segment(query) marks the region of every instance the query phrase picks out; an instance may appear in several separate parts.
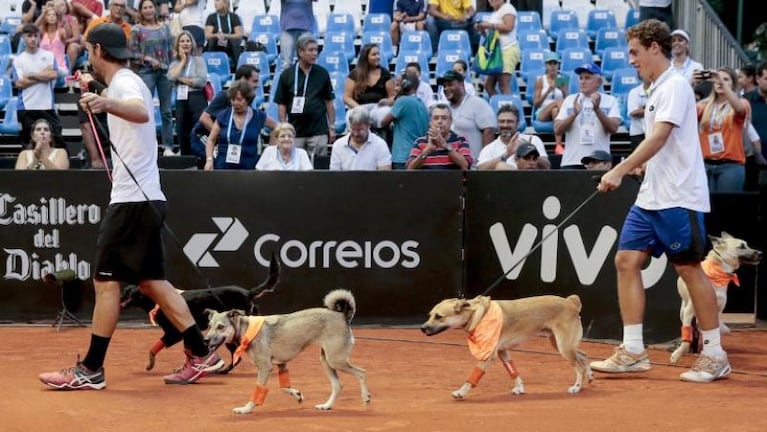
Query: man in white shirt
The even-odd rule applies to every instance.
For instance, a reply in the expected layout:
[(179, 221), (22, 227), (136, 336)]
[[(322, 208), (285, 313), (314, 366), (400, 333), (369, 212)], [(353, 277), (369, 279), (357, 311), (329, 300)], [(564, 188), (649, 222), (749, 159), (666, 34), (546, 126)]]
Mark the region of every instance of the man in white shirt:
[(579, 83), (579, 93), (569, 95), (565, 98), (558, 114), (554, 122), (554, 134), (559, 135), (565, 135), (565, 147), (560, 167), (566, 169), (583, 169), (581, 159), (595, 150), (610, 152), (610, 136), (617, 131), (621, 121), (620, 109), (616, 98), (599, 91), (603, 78), (601, 69), (593, 63), (586, 63), (576, 68), (574, 72), (578, 75)]
[(464, 86), (464, 76), (452, 70), (447, 72), (437, 80), (438, 85), (442, 86), (452, 114), (452, 130), (457, 134), (466, 138), (470, 146), (473, 159), (477, 159), (482, 148), (494, 140), (494, 131), (497, 126), (494, 112), (489, 103), (480, 97), (466, 94)]
[(355, 107), (349, 113), (349, 134), (333, 142), (329, 169), (337, 171), (360, 171), (391, 170), (391, 155), (387, 143), (381, 138), (369, 131), (372, 121), (368, 110), (363, 107)]
[(627, 112), (630, 119), (629, 132), (629, 136), (632, 152), (645, 137), (644, 116), (644, 112), (648, 96), (647, 91), (651, 84), (648, 80), (643, 79), (641, 84), (631, 89), (628, 94), (626, 102)]
[(416, 95), (424, 104), (427, 107), (436, 102), (434, 93), (428, 81), (421, 80), (421, 68), (419, 62), (411, 62), (406, 65), (405, 73), (411, 72), (417, 75), (419, 84), (417, 88)]
[(691, 39), (689, 34), (685, 30), (677, 29), (671, 33), (672, 37), (672, 64), (676, 70), (686, 78), (688, 82), (692, 82), (694, 78), (693, 76), (695, 71), (704, 69), (702, 64), (694, 60), (689, 56)]
[(627, 158), (602, 176), (597, 190), (605, 192), (617, 189), (626, 175), (644, 167), (645, 173), (636, 201), (626, 218), (619, 240), (615, 263), (618, 274), (618, 297), (623, 325), (623, 343), (609, 359), (590, 363), (593, 370), (611, 373), (642, 372), (651, 368), (643, 340), (643, 327), (645, 295), (641, 271), (651, 254), (656, 257), (665, 253), (689, 291), (701, 331), (703, 349), (691, 370), (679, 375), (682, 381), (706, 383), (726, 377), (731, 371), (727, 356), (722, 348), (716, 298), (712, 285), (701, 267), (705, 254), (706, 235), (703, 215), (710, 210), (708, 186), (698, 134), (698, 125), (695, 98), (691, 87), (684, 77), (676, 73), (670, 61), (671, 35), (668, 26), (657, 20), (651, 19), (638, 24), (627, 31), (630, 63), (636, 67), (639, 74), (652, 82), (645, 112), (646, 138)]
[(496, 170), (519, 169), (517, 151), (522, 145), (527, 144), (534, 146), (538, 155), (535, 164), (538, 169), (549, 169), (550, 165), (544, 144), (538, 136), (525, 134), (518, 132), (519, 112), (516, 106), (510, 104), (501, 106), (498, 111), (497, 118), (499, 133), (498, 138), (483, 148), (479, 155), (477, 169), (482, 170)]

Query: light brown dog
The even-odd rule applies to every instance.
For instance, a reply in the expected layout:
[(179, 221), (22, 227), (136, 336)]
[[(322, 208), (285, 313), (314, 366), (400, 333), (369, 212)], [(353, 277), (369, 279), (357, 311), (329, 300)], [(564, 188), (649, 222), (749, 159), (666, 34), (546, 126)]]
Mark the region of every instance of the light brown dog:
[(570, 394), (579, 393), (585, 376), (590, 383), (593, 379), (593, 375), (586, 361), (586, 355), (578, 350), (583, 331), (580, 319), (581, 301), (577, 295), (571, 295), (566, 298), (550, 295), (510, 300), (492, 300), (487, 296), (478, 296), (473, 299), (448, 299), (440, 302), (429, 312), (429, 318), (421, 327), (422, 332), (429, 337), (449, 329), (463, 329), (469, 333), (469, 342), (471, 347), (476, 330), (483, 326), (483, 319), (489, 314), (493, 304), (499, 308), (502, 319), (502, 327), (497, 342), (493, 339), (491, 343), (491, 350), (487, 358), (478, 357), (478, 363), (464, 384), (451, 394), (456, 400), (464, 399), (472, 388), (476, 386), (490, 363), (498, 356), (514, 381), (513, 394), (525, 394), (524, 383), (512, 361), (510, 351), (515, 346), (536, 335), (547, 335), (554, 347), (575, 368), (576, 378), (575, 384), (567, 389)]
[[(333, 290), (324, 297), (325, 308), (310, 308), (288, 314), (259, 317), (245, 316), (244, 312), (235, 310), (224, 312), (208, 311), (210, 317), (209, 328), (206, 337), (211, 347), (217, 347), (225, 343), (238, 343), (241, 347), (235, 354), (245, 351), (250, 356), (258, 370), (257, 386), (246, 405), (232, 409), (237, 414), (248, 414), (264, 402), (268, 390), (265, 386), (274, 365), (278, 367), (278, 375), (281, 390), (295, 398), (299, 403), (303, 401), (302, 393), (291, 386), (286, 364), (312, 343), (321, 347), (320, 361), (331, 382), (331, 394), (326, 402), (314, 407), (319, 410), (330, 410), (341, 390), (337, 370), (356, 376), (360, 383), (363, 404), (369, 404), (371, 399), (364, 370), (351, 364), (349, 360), (354, 344), (350, 323), (356, 311), (355, 300), (351, 292), (344, 290)], [(255, 321), (260, 331), (252, 332)]]

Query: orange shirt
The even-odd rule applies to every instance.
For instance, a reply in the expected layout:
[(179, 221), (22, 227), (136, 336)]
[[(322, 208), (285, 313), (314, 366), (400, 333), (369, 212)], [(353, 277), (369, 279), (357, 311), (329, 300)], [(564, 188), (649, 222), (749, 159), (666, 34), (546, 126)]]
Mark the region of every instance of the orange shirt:
[[(109, 16), (104, 17), (98, 17), (91, 20), (85, 30), (83, 34), (83, 41), (87, 41), (87, 36), (90, 30), (103, 23), (113, 23)], [(130, 40), (130, 36), (132, 25), (124, 20), (121, 24), (115, 24), (120, 26), (123, 30), (128, 41)]]
[[(699, 123), (699, 137), (704, 160), (728, 160), (745, 164), (745, 157), (743, 145), (743, 136), (746, 119), (750, 117), (751, 108), (749, 102), (744, 99), (739, 99), (745, 109), (743, 114), (737, 115), (728, 102), (717, 108), (712, 108), (708, 121), (703, 121), (704, 113), (709, 101), (705, 100), (698, 103), (697, 108)], [(720, 134), (723, 142), (723, 151), (713, 153), (711, 140), (715, 134)]]

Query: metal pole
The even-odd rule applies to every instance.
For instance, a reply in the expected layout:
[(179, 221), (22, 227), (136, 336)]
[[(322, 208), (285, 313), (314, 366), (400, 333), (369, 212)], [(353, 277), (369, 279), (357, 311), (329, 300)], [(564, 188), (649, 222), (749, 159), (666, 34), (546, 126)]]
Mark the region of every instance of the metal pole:
[(743, 21), (743, 0), (738, 0), (737, 19), (736, 34), (736, 38), (739, 45), (743, 45), (742, 35)]

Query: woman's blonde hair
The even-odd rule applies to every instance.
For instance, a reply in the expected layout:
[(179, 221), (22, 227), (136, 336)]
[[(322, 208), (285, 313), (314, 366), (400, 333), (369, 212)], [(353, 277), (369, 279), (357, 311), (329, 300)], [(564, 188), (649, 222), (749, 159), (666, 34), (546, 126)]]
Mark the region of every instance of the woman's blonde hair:
[(281, 123), (280, 123), (274, 128), (273, 133), (275, 138), (277, 138), (281, 132), (288, 131), (289, 131), (293, 134), (294, 138), (296, 134), (296, 131), (293, 125), (287, 122), (283, 122)]
[(190, 31), (184, 30), (176, 37), (174, 45), (174, 49), (175, 51), (177, 56), (178, 56), (180, 39), (182, 36), (187, 36), (191, 41), (192, 46), (191, 49), (191, 55), (194, 55), (196, 48), (197, 48), (196, 43), (194, 37)]

